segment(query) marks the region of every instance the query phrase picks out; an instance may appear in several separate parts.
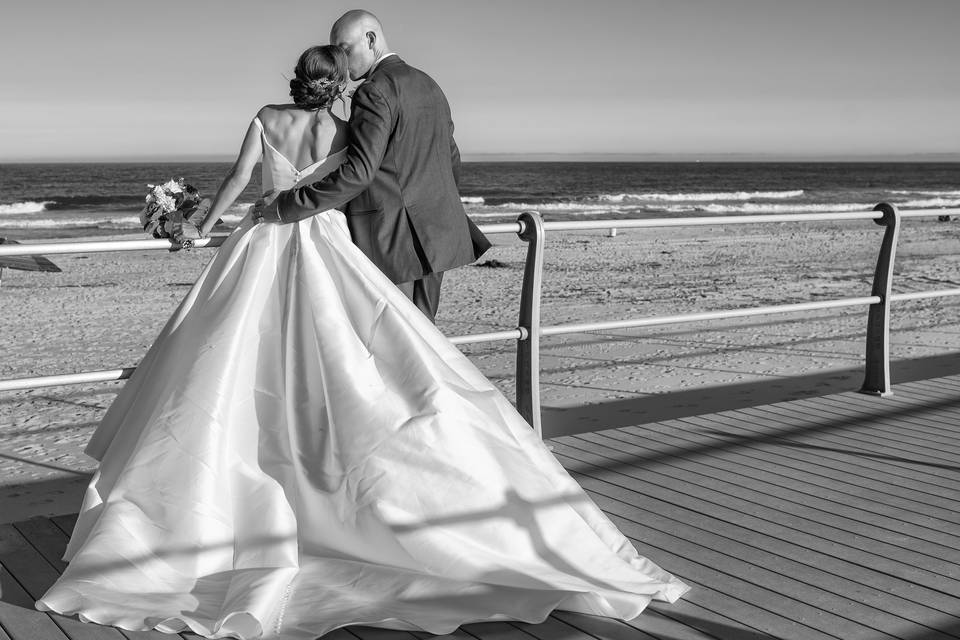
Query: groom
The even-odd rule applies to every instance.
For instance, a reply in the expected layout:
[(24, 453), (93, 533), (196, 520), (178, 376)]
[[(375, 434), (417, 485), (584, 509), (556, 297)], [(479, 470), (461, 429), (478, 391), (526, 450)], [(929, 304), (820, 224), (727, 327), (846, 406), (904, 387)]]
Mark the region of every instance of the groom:
[(260, 210), (264, 222), (292, 223), (328, 209), (344, 209), (353, 242), (433, 321), (437, 310), (443, 271), (469, 263), (480, 257), (491, 244), (465, 214), (458, 192), (460, 157), (453, 135), (453, 125), (447, 100), (437, 84), (426, 74), (410, 66), (389, 50), (379, 19), (365, 10), (351, 10), (336, 21), (331, 30), (331, 43), (340, 46), (347, 54), (350, 79), (364, 81), (353, 94), (349, 130), (349, 143), (344, 165), (320, 181), (284, 192)]

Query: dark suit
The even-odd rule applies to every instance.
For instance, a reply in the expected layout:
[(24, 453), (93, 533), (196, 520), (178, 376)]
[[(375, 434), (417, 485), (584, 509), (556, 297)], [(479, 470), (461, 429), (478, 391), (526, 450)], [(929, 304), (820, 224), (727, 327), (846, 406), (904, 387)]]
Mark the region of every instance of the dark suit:
[[(440, 272), (475, 261), (491, 244), (465, 214), (458, 191), (460, 157), (453, 135), (453, 125), (447, 100), (437, 84), (430, 77), (393, 55), (383, 58), (353, 96), (349, 126), (349, 142), (345, 163), (336, 171), (318, 182), (280, 194), (276, 206), (282, 222), (293, 222), (333, 208), (345, 211), (353, 242), (396, 284), (432, 278), (438, 300)], [(437, 308), (435, 299), (430, 310), (417, 303), (430, 316)], [(400, 287), (417, 302), (408, 285)]]

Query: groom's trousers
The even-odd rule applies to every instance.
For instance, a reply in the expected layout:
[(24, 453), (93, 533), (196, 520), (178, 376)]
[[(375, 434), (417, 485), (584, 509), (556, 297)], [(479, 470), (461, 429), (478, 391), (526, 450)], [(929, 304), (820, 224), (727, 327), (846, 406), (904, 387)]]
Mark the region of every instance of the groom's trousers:
[(443, 273), (439, 272), (426, 275), (421, 279), (397, 284), (398, 288), (434, 323), (439, 304), (440, 291)]

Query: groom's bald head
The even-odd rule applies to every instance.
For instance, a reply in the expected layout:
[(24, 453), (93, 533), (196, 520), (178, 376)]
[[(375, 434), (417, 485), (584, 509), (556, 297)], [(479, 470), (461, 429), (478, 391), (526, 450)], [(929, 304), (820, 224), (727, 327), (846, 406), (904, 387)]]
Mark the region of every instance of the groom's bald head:
[(366, 10), (356, 9), (347, 12), (337, 20), (331, 28), (330, 43), (341, 47), (347, 53), (350, 78), (356, 80), (364, 76), (371, 68), (378, 58), (389, 52), (381, 23), (374, 14)]

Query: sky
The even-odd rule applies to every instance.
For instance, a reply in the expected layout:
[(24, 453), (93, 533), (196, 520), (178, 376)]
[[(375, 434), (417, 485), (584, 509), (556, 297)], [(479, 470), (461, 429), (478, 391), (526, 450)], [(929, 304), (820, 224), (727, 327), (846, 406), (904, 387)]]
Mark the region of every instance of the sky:
[(371, 0), (363, 6), (337, 0), (167, 0), (163, 2), (132, 0), (21, 0), (5, 3), (0, 29), (0, 161), (226, 159), (235, 156), (249, 121), (263, 104), (289, 101), (287, 80), (302, 49), (327, 42), (331, 23), (348, 8), (364, 7), (379, 15), (392, 50), (436, 79), (451, 102), (458, 142), (466, 159), (624, 155), (638, 159), (753, 158), (894, 158), (919, 156), (960, 160), (960, 0)]

